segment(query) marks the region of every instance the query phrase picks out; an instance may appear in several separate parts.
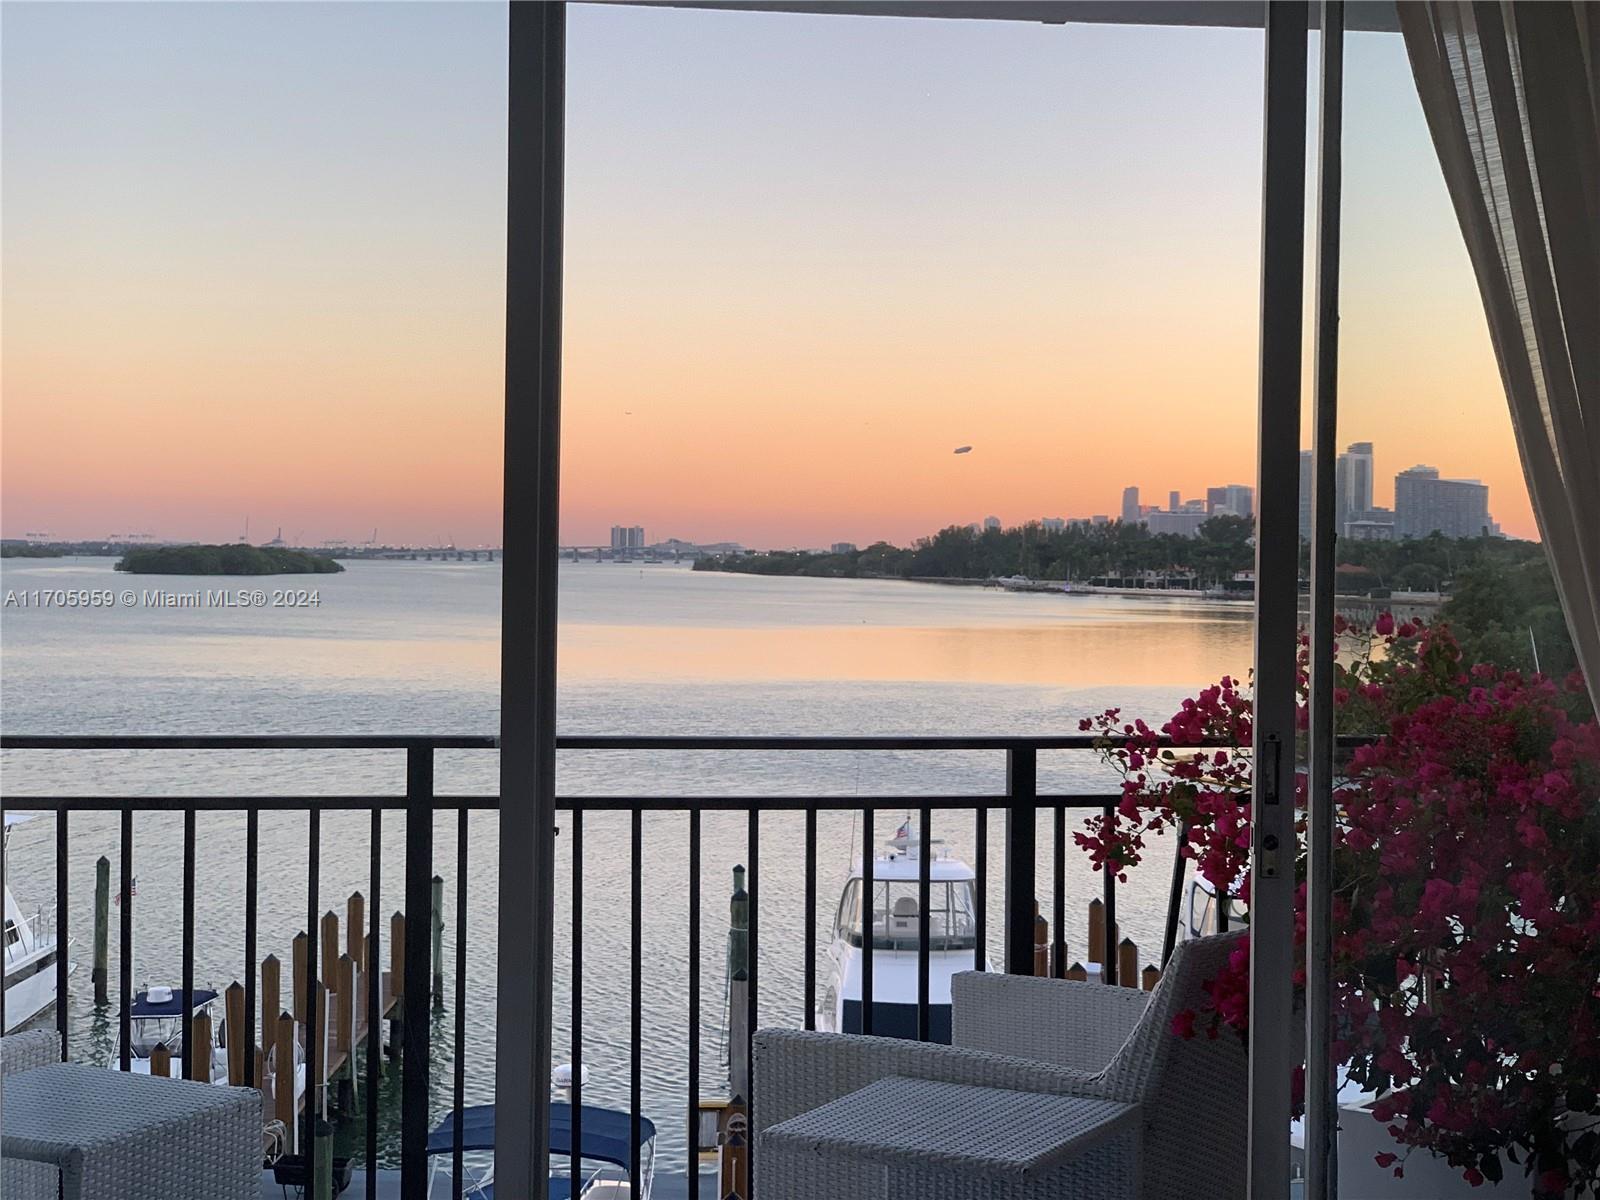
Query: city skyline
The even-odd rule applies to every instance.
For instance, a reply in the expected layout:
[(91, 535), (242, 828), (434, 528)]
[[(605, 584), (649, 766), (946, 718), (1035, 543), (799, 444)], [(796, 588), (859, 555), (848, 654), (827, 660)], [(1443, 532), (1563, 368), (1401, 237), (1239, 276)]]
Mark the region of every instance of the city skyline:
[[(1260, 31), (933, 22), (577, 6), (570, 17), (562, 541), (603, 545), (618, 515), (686, 539), (780, 545), (907, 540), (993, 513), (1012, 523), (1058, 512), (1109, 513), (1133, 463), (1152, 495), (1254, 479), (1260, 177)], [(299, 6), (18, 6), (6, 13), (5, 372), (0, 534), (93, 538), (128, 529), (181, 540), (237, 541), (244, 519), (306, 539), (499, 543), (503, 408), (504, 10), (490, 5)], [(1399, 463), (1472, 464), (1509, 534), (1536, 535), (1481, 307), (1398, 38), (1348, 38), (1341, 413)]]

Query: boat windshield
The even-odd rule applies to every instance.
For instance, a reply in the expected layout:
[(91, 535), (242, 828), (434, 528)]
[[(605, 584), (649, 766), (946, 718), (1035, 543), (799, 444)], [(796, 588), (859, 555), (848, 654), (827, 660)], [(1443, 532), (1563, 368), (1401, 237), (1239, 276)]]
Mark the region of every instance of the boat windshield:
[[(919, 942), (919, 882), (895, 880), (874, 882), (870, 916), (874, 949), (916, 950)], [(935, 881), (930, 884), (928, 918), (930, 951), (972, 950), (977, 943), (974, 891), (972, 880), (952, 881)], [(862, 943), (861, 880), (851, 879), (841, 900), (837, 921), (836, 935), (859, 947)]]

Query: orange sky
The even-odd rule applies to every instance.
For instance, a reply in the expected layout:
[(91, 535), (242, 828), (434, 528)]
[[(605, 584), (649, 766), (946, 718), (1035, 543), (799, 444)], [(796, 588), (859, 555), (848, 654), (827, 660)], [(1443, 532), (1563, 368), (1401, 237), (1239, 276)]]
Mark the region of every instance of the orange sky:
[[(1260, 34), (576, 8), (571, 17), (563, 537), (603, 541), (611, 523), (644, 524), (649, 535), (779, 545), (905, 540), (953, 522), (1115, 513), (1123, 485), (1140, 484), (1147, 502), (1253, 478), (1259, 177)], [(190, 6), (7, 6), (5, 48), (3, 533), (82, 537), (128, 532), (223, 540), (283, 528), (286, 538), (481, 543), (499, 540), (504, 183), (504, 10), (490, 5)], [(1354, 34), (1349, 40), (1342, 439), (1376, 442), (1379, 503), (1397, 471), (1420, 461), (1489, 483), (1492, 513), (1517, 536), (1535, 532), (1474, 285), (1396, 38)]]

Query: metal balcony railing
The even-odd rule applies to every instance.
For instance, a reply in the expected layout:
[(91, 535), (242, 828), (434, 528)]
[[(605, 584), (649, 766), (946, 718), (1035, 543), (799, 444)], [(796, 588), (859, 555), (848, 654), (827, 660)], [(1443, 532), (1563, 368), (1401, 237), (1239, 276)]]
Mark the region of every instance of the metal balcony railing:
[[(925, 845), (932, 843), (935, 811), (968, 810), (976, 821), (974, 968), (985, 967), (987, 939), (988, 823), (992, 813), (1003, 819), (1003, 970), (1034, 974), (1038, 814), (1053, 815), (1052, 972), (1065, 971), (1066, 869), (1069, 813), (1112, 810), (1117, 794), (1041, 793), (1037, 762), (1042, 751), (1093, 751), (1098, 744), (1092, 735), (1045, 737), (676, 737), (580, 735), (557, 739), (562, 751), (679, 751), (984, 752), (1004, 756), (1005, 787), (993, 794), (567, 796), (558, 799), (571, 860), (571, 1033), (574, 1076), (582, 1078), (583, 818), (589, 812), (630, 812), (629, 854), (632, 902), (629, 946), (632, 1010), (629, 1103), (637, 1147), (640, 1121), (643, 826), (645, 813), (688, 814), (688, 914), (686, 1170), (690, 1196), (698, 1195), (701, 1022), (701, 817), (710, 812), (746, 814), (749, 964), (747, 1037), (757, 1026), (761, 814), (792, 811), (804, 814), (804, 1001), (806, 1026), (812, 1028), (817, 998), (817, 813), (831, 811), (858, 813), (864, 889), (871, 891), (879, 809), (916, 809)], [(410, 998), (429, 995), (434, 814), (458, 813), (453, 1094), (455, 1112), (462, 1111), (469, 812), (499, 808), (496, 795), (441, 795), (434, 787), (435, 754), (441, 750), (496, 750), (499, 739), (485, 736), (59, 736), (3, 735), (0, 749), (19, 752), (223, 750), (391, 750), (405, 753), (404, 791), (392, 794), (279, 796), (0, 796), (0, 807), (54, 812), (57, 833), (55, 875), (58, 944), (66, 946), (69, 891), (66, 850), (74, 812), (120, 813), (120, 959), (116, 976), (122, 1068), (128, 1069), (132, 994), (133, 821), (139, 811), (183, 814), (182, 981), (186, 992), (194, 987), (196, 814), (241, 811), (245, 816), (244, 887), (245, 1045), (255, 1046), (259, 821), (262, 812), (305, 811), (309, 816), (305, 864), (307, 895), (307, 976), (312, 994), (325, 966), (317, 961), (322, 813), (336, 811), (370, 812), (371, 846), (367, 936), (377, 945), (384, 875), (380, 841), (386, 815), (405, 817), (403, 987)], [(402, 1196), (426, 1195), (430, 1054), (428, 1005), (403, 1005), (401, 1149)], [(917, 1035), (929, 1036), (929, 899), (931, 854), (919, 858)], [(1178, 926), (1185, 860), (1174, 854), (1162, 960), (1171, 954)], [(367, 1196), (376, 1196), (378, 1104), (366, 1105)], [(873, 1031), (873, 938), (862, 946), (862, 1026)], [(307, 1081), (318, 1080), (317, 1005), (306, 1006)], [(365, 972), (368, 1036), (380, 1028), (380, 971)], [(1101, 893), (1107, 931), (1116, 930), (1117, 874), (1104, 872)], [(573, 1091), (573, 1147), (581, 1145), (581, 1082)], [(1106, 945), (1101, 969), (1107, 983), (1117, 979), (1116, 947)], [(367, 1054), (367, 1095), (378, 1095), (378, 1054)], [(185, 1012), (181, 1035), (184, 1062), (190, 1061), (193, 1022)], [(463, 1177), (458, 1122), (452, 1177), (459, 1195)], [(67, 954), (56, 962), (58, 996), (67, 994)], [(67, 1056), (67, 1009), (57, 1004), (57, 1022)], [(256, 1083), (254, 1055), (245, 1054), (245, 1082)], [(637, 1154), (630, 1174), (638, 1191)]]

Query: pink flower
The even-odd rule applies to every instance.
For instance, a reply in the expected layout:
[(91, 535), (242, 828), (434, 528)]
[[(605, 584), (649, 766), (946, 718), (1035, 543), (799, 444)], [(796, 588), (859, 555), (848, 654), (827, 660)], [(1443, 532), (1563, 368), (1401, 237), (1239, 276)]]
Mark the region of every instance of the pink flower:
[(1377, 618), (1374, 625), (1375, 632), (1382, 636), (1387, 636), (1393, 633), (1395, 629), (1395, 622), (1392, 614), (1388, 612), (1383, 612)]

